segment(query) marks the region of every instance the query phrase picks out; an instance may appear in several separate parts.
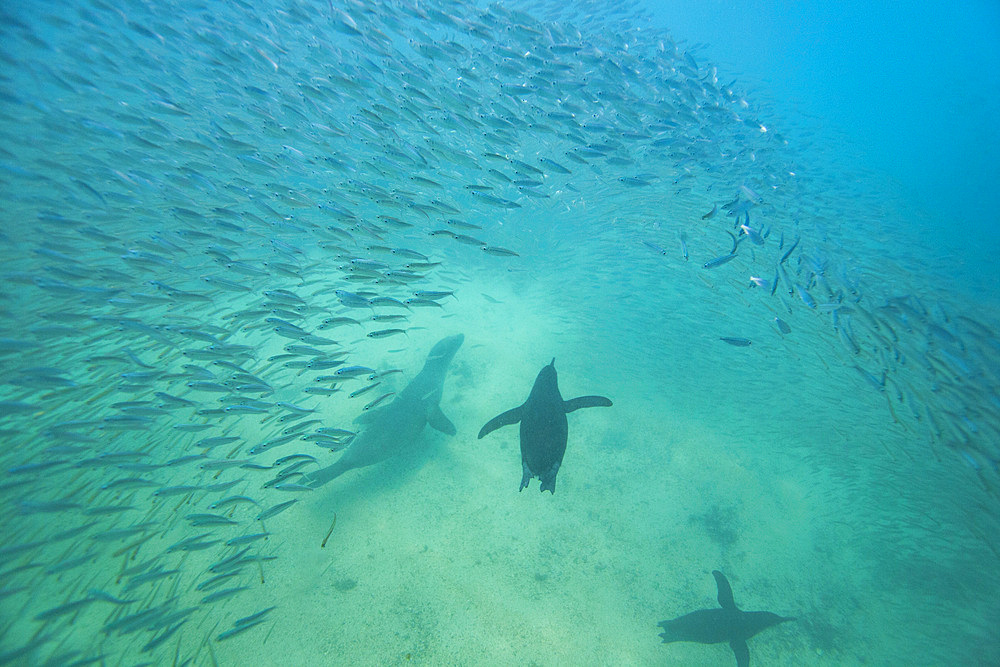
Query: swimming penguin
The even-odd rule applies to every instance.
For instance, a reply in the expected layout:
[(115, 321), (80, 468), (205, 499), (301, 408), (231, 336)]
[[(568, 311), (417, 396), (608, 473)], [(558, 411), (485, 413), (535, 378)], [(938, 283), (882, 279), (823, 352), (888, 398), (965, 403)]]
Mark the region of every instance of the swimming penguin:
[(555, 479), (566, 449), (568, 430), (566, 414), (580, 408), (612, 406), (612, 400), (601, 396), (584, 396), (564, 401), (559, 391), (554, 360), (540, 371), (527, 400), (521, 405), (499, 415), (487, 423), (478, 434), (479, 439), (500, 427), (520, 422), (520, 446), (522, 459), (523, 475), (519, 490), (525, 489), (532, 477), (538, 477), (541, 483), (540, 490), (554, 492)]
[(664, 631), (659, 634), (665, 644), (679, 641), (709, 644), (728, 642), (734, 653), (738, 667), (749, 667), (750, 659), (747, 641), (763, 630), (778, 624), (797, 619), (790, 617), (785, 617), (766, 611), (743, 611), (737, 608), (729, 582), (721, 571), (715, 570), (712, 573), (716, 580), (717, 585), (719, 608), (698, 610), (677, 618), (663, 621), (658, 624)]

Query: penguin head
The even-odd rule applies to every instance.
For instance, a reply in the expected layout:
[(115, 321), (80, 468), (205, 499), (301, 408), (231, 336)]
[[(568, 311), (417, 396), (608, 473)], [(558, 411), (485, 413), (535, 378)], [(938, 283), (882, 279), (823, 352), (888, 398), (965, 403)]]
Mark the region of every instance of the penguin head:
[(556, 369), (554, 365), (555, 360), (554, 357), (550, 363), (542, 368), (538, 374), (534, 385), (533, 392), (537, 390), (542, 390), (548, 392), (553, 390), (557, 391), (558, 382)]

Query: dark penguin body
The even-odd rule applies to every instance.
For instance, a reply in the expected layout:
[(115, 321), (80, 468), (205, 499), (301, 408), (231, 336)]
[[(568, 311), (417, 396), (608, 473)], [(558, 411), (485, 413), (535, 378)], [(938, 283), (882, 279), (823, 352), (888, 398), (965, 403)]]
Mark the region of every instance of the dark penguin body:
[(796, 619), (763, 611), (747, 612), (739, 610), (735, 604), (730, 584), (722, 573), (716, 570), (713, 574), (717, 583), (720, 608), (699, 610), (672, 620), (661, 621), (658, 625), (664, 630), (660, 635), (665, 643), (683, 641), (710, 644), (728, 642), (734, 653), (738, 667), (749, 667), (749, 650), (746, 641), (763, 630), (783, 622)]
[(556, 475), (561, 465), (566, 448), (568, 433), (567, 413), (585, 407), (612, 406), (611, 400), (601, 396), (585, 396), (564, 401), (559, 390), (554, 360), (540, 371), (527, 400), (522, 405), (502, 413), (487, 423), (478, 434), (479, 439), (500, 427), (520, 422), (520, 444), (523, 474), (519, 490), (525, 489), (532, 477), (538, 477), (541, 483), (541, 491), (547, 490), (554, 493)]

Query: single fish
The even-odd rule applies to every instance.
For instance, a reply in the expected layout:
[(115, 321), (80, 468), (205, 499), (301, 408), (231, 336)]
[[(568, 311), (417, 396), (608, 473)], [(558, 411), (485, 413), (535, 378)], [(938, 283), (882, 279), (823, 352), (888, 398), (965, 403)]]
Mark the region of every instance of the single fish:
[(740, 337), (720, 337), (720, 340), (734, 346), (741, 347), (748, 347), (752, 344), (751, 340), (746, 338)]

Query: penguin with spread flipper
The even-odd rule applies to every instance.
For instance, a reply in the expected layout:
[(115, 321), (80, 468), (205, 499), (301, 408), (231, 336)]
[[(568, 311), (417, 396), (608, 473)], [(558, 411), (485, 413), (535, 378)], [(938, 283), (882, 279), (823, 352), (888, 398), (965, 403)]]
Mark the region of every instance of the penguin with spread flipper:
[(520, 422), (520, 445), (523, 473), (519, 490), (524, 490), (532, 477), (538, 477), (541, 483), (541, 491), (549, 490), (554, 493), (556, 475), (561, 465), (567, 444), (568, 430), (567, 413), (585, 407), (608, 407), (612, 405), (611, 399), (600, 396), (584, 396), (565, 401), (560, 394), (554, 360), (540, 371), (527, 400), (521, 405), (499, 415), (488, 422), (477, 435), (479, 439), (500, 427)]
[(766, 611), (742, 611), (736, 607), (730, 584), (722, 572), (715, 569), (712, 573), (717, 583), (719, 608), (698, 610), (674, 619), (662, 621), (658, 624), (664, 631), (659, 634), (664, 643), (683, 641), (710, 644), (728, 642), (734, 653), (738, 667), (748, 667), (750, 660), (747, 640), (765, 629), (784, 622), (796, 620), (795, 618), (785, 617)]

